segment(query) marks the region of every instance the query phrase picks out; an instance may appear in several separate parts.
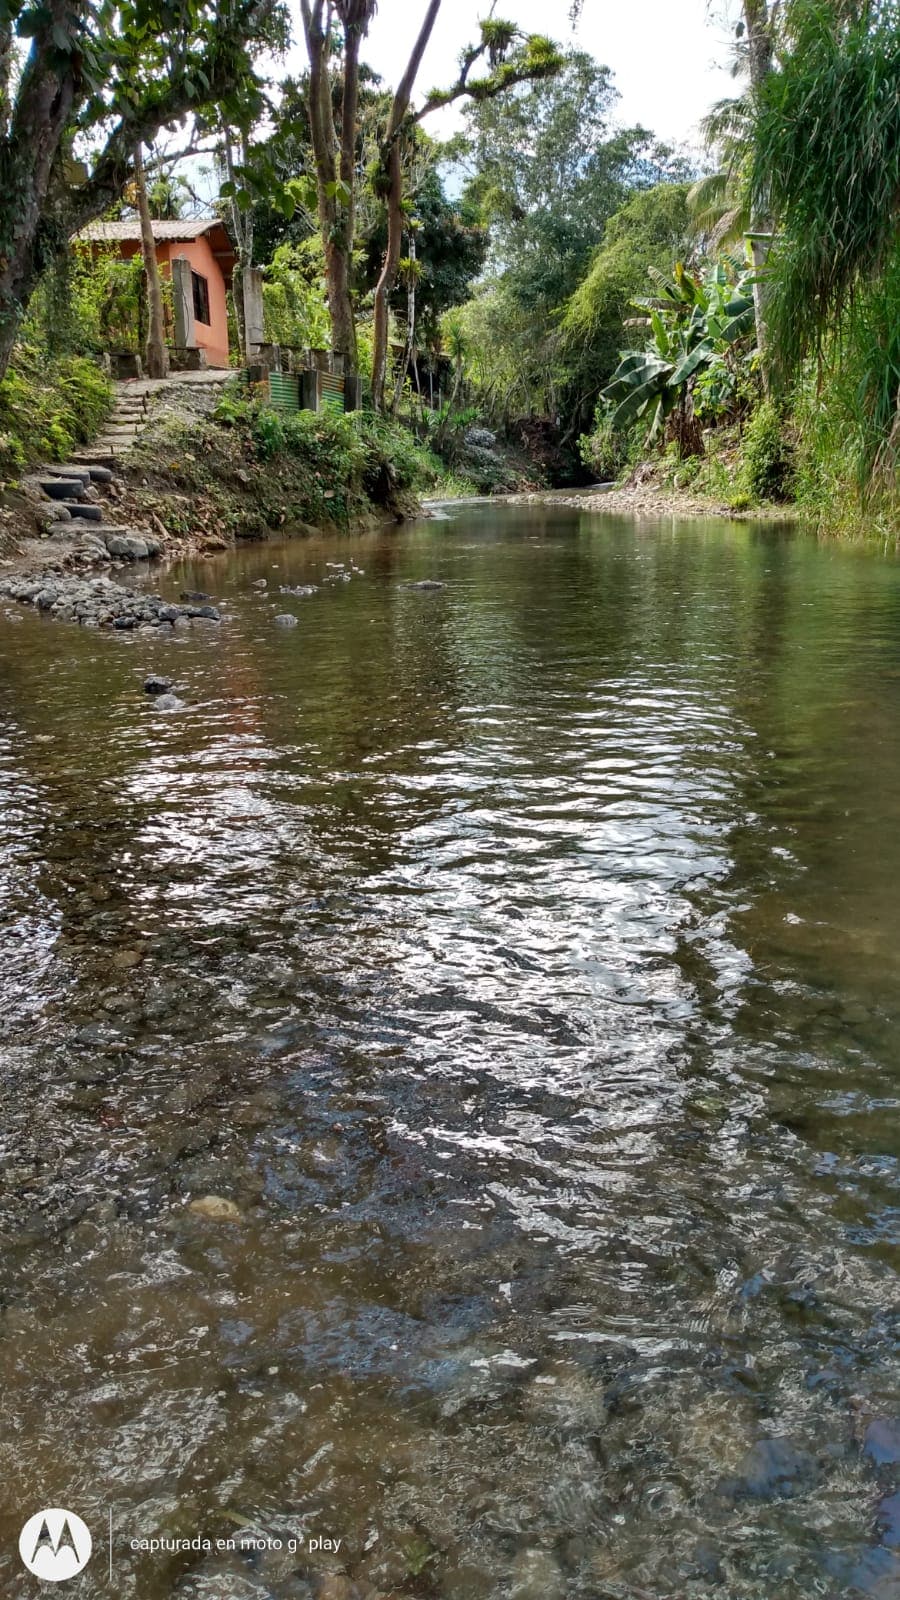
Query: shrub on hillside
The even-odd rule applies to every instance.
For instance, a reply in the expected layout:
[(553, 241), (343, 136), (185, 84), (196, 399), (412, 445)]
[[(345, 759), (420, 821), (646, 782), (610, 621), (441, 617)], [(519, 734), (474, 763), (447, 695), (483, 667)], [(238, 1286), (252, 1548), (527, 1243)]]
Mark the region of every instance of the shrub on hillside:
[(30, 347), (20, 348), (0, 385), (0, 482), (11, 482), (27, 467), (41, 461), (65, 459), (76, 445), (90, 442), (111, 409), (113, 395), (109, 381), (94, 361), (80, 356), (69, 356), (53, 361)]
[(764, 400), (756, 407), (744, 431), (741, 452), (741, 485), (752, 500), (786, 500), (791, 498), (793, 471), (793, 449), (787, 433), (785, 419), (770, 401)]

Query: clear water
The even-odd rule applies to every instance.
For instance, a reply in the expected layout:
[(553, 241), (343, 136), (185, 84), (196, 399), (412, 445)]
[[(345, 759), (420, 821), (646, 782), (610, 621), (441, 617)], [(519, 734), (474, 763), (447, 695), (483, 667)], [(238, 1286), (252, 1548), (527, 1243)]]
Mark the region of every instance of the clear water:
[[(37, 1592), (15, 1550), (21, 1523), (42, 1505), (71, 1507), (92, 1527), (95, 1558), (65, 1593), (137, 1600), (342, 1600), (379, 1594), (430, 1600), (618, 1600), (900, 1595), (900, 1564), (875, 1515), (899, 1468), (874, 1465), (861, 1448), (870, 1422), (896, 1413), (900, 914), (900, 563), (747, 524), (629, 522), (559, 509), (465, 507), (451, 518), (362, 539), (254, 548), (152, 580), (169, 594), (200, 587), (222, 598), (226, 621), (172, 638), (97, 635), (9, 609), (0, 614), (0, 927), (2, 934), (0, 1365), (0, 1588), (16, 1598)], [(132, 1549), (136, 1539), (226, 1539), (244, 1524), (259, 1532), (259, 1552)], [(174, 675), (184, 709), (161, 713), (141, 688), (148, 670)], [(781, 1480), (759, 1470), (761, 1440), (793, 1452)], [(210, 1194), (234, 1202), (241, 1219), (208, 1218), (188, 1205)], [(329, 563), (353, 559), (365, 572), (328, 584)], [(322, 586), (307, 599), (274, 592), (309, 581)], [(444, 590), (402, 588), (427, 576)]]

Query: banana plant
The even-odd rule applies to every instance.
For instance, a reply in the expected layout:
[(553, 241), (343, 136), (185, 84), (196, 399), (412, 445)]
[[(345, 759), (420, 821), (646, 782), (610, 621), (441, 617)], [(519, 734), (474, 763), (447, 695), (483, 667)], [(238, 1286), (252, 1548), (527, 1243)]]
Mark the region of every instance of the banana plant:
[(612, 426), (621, 431), (640, 418), (648, 419), (648, 444), (655, 440), (674, 411), (679, 413), (675, 432), (681, 450), (698, 447), (699, 435), (690, 402), (692, 382), (700, 372), (724, 365), (728, 352), (753, 329), (754, 311), (750, 274), (729, 260), (712, 264), (701, 277), (690, 274), (681, 262), (676, 264), (671, 278), (653, 268), (650, 274), (656, 292), (631, 302), (643, 315), (627, 325), (648, 327), (653, 340), (644, 350), (627, 352), (601, 396), (610, 410)]

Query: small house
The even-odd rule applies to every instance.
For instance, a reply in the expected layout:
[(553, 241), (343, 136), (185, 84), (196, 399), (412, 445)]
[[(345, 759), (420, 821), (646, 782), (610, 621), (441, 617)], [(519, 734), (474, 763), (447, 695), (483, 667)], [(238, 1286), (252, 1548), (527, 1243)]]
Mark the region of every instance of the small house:
[[(208, 217), (181, 221), (153, 221), (152, 228), (161, 278), (172, 280), (172, 313), (171, 344), (179, 350), (203, 352), (207, 366), (223, 368), (229, 366), (229, 349), (226, 296), (235, 262), (235, 249), (220, 218)], [(89, 225), (77, 236), (89, 244), (116, 246), (125, 260), (142, 251), (140, 222), (137, 217), (128, 220), (100, 221)]]

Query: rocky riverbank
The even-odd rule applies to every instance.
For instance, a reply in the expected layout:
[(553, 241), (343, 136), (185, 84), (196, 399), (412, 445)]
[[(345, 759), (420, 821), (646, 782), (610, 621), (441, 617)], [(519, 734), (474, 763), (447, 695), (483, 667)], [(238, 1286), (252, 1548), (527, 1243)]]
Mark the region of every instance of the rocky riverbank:
[(641, 485), (575, 493), (564, 491), (537, 491), (505, 497), (507, 503), (567, 505), (583, 511), (652, 518), (667, 517), (723, 517), (735, 521), (795, 521), (798, 515), (796, 507), (768, 504), (737, 510), (723, 502), (676, 490)]

